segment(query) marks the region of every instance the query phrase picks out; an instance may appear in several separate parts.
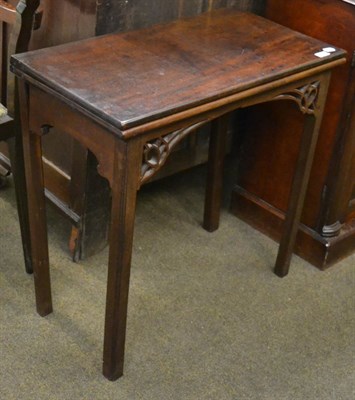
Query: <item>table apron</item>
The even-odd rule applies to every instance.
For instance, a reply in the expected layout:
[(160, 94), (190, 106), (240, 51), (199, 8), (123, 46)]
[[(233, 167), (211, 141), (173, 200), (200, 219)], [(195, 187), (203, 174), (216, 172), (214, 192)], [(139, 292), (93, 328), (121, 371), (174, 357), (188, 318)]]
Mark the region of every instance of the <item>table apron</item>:
[(117, 147), (136, 146), (141, 152), (141, 174), (137, 179), (137, 189), (154, 175), (165, 163), (175, 146), (188, 135), (209, 122), (238, 109), (262, 103), (279, 100), (290, 100), (296, 103), (303, 114), (317, 114), (317, 94), (322, 81), (327, 79), (330, 71), (323, 72), (278, 86), (278, 82), (268, 85), (266, 90), (257, 92), (249, 91), (238, 93), (238, 96), (229, 96), (233, 100), (214, 108), (212, 104), (210, 109), (198, 114), (192, 109), (188, 112), (181, 113), (171, 116), (171, 121), (167, 124), (166, 117), (145, 125), (147, 130), (142, 132), (138, 135), (126, 138), (114, 133), (101, 124), (79, 110), (61, 96), (53, 96), (53, 91), (47, 92), (43, 86), (41, 88), (36, 85), (29, 84), (29, 127), (32, 132), (41, 135), (46, 133), (53, 127), (70, 135), (93, 153), (98, 161), (98, 171), (100, 175), (107, 179), (112, 187), (113, 175), (114, 151)]

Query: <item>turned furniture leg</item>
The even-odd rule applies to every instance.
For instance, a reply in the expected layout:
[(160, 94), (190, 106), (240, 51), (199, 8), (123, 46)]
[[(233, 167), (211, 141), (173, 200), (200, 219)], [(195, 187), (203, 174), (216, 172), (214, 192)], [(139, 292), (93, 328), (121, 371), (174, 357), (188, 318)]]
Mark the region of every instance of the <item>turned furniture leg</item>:
[(112, 381), (118, 379), (123, 373), (124, 352), (130, 272), (134, 226), (138, 176), (141, 160), (141, 153), (139, 149), (135, 152), (134, 147), (120, 141), (116, 150), (113, 177), (111, 184), (112, 196), (111, 222), (109, 234), (109, 256), (105, 323), (104, 346), (103, 373), (105, 377)]
[(44, 184), (42, 162), (41, 136), (29, 131), (29, 110), (27, 86), (23, 81), (19, 86), (19, 90), (21, 105), (21, 119), (23, 138), (24, 157), (25, 163), (27, 192), (28, 196), (28, 205), (30, 229), (30, 236), (31, 250), (34, 274), (35, 291), (37, 311), (42, 317), (52, 312), (52, 303), (50, 283), (48, 246), (45, 205)]
[(305, 114), (305, 123), (300, 146), (299, 152), (292, 184), (284, 226), (274, 270), (275, 274), (280, 277), (284, 277), (288, 274), (291, 259), (298, 231), (308, 184), (320, 126), (324, 109), (330, 76), (327, 74), (321, 83), (315, 110), (313, 114)]
[(209, 149), (207, 179), (205, 198), (203, 228), (211, 233), (217, 229), (219, 225), (221, 202), (223, 185), (223, 170), (227, 138), (229, 113), (212, 121), (211, 126)]

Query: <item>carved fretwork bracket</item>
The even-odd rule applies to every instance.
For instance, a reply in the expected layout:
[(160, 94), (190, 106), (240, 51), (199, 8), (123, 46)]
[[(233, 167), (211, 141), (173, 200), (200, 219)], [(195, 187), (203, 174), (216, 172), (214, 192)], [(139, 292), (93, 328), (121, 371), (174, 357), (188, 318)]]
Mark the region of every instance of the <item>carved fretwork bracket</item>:
[(149, 142), (145, 143), (143, 151), (143, 160), (141, 169), (140, 186), (156, 174), (159, 169), (163, 166), (174, 147), (183, 139), (193, 131), (209, 122), (207, 119), (185, 128), (178, 130), (157, 138)]
[(315, 114), (320, 84), (321, 82), (317, 81), (306, 85), (300, 88), (293, 89), (285, 93), (279, 95), (272, 99), (273, 101), (280, 100), (291, 100), (297, 103), (300, 109), (303, 114)]
[[(208, 119), (203, 121), (182, 129), (178, 130), (157, 138), (149, 142), (145, 143), (143, 151), (143, 160), (141, 169), (140, 186), (156, 174), (159, 169), (163, 166), (174, 147), (184, 138), (190, 133), (210, 121)], [(297, 103), (302, 113), (312, 115), (316, 114), (318, 96), (320, 85), (320, 81), (316, 81), (299, 88), (293, 89), (278, 95), (268, 101), (285, 100), (291, 100)]]

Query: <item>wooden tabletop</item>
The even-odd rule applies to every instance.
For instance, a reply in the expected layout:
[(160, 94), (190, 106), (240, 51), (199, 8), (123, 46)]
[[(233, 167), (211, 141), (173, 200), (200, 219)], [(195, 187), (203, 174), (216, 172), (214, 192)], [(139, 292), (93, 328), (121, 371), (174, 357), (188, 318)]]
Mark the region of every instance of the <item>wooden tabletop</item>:
[(113, 126), (119, 135), (124, 135), (124, 130), (208, 102), (344, 57), (345, 52), (338, 49), (322, 57), (314, 55), (330, 45), (298, 33), (255, 15), (228, 9), (219, 9), (196, 17), (132, 32), (113, 34), (14, 56), (11, 63), (16, 74), (29, 76), (62, 95), (64, 99), (73, 100), (84, 109)]

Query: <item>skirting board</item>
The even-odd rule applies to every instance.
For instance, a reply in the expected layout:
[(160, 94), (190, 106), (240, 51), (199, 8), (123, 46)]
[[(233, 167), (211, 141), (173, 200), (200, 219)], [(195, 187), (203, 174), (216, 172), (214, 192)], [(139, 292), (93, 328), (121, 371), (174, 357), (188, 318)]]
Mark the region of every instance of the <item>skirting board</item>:
[[(339, 235), (332, 238), (325, 238), (307, 226), (301, 224), (299, 233), (297, 237), (295, 253), (307, 261), (321, 270), (324, 270), (335, 264), (355, 251), (355, 220), (353, 220), (344, 225)], [(281, 232), (285, 214), (281, 211), (240, 187), (236, 186), (232, 192), (231, 205), (231, 212), (236, 216), (277, 242), (280, 240)]]

